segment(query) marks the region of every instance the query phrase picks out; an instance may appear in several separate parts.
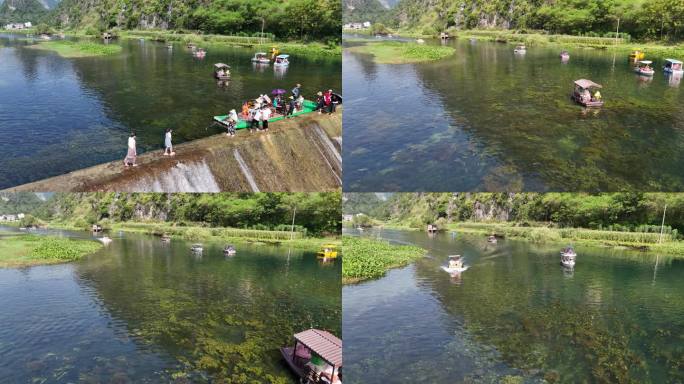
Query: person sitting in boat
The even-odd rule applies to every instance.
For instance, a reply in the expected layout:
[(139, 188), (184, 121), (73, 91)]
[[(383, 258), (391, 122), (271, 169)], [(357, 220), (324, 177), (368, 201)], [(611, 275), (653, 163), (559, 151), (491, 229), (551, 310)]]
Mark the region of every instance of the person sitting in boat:
[(597, 89), (595, 93), (594, 94), (594, 101), (601, 101), (602, 97), (602, 96), (599, 90)]
[(581, 94), (582, 99), (585, 103), (591, 101), (591, 92), (587, 89), (583, 89), (582, 93)]
[(249, 102), (245, 102), (242, 106), (242, 112), (241, 110), (244, 119), (248, 119), (249, 115), (250, 105), (249, 107)]

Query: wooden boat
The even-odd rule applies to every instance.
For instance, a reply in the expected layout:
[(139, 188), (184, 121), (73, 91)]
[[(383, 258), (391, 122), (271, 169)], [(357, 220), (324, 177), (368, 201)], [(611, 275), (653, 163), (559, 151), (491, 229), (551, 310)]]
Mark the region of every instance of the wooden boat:
[(629, 55), (630, 60), (634, 61), (643, 60), (645, 56), (645, 54), (643, 51), (639, 50), (633, 50)]
[(310, 329), (294, 335), (295, 343), (293, 347), (284, 347), (280, 348), (281, 353), (285, 361), (292, 371), (299, 379), (300, 383), (313, 384), (342, 384), (339, 374), (343, 362), (342, 357), (342, 341), (337, 337), (326, 331), (315, 329)]
[(576, 253), (572, 247), (567, 247), (561, 251), (560, 254), (560, 261), (563, 266), (570, 267), (574, 267), (577, 254)]
[(429, 233), (436, 233), (438, 231), (438, 227), (436, 225), (432, 224), (428, 224), (426, 228), (426, 231)]
[(226, 245), (223, 250), (224, 254), (227, 255), (231, 255), (231, 256), (236, 254), (236, 248), (232, 245)]
[[(304, 100), (302, 110), (298, 112), (294, 112), (292, 116), (297, 116), (314, 112), (316, 107), (316, 103), (312, 101), (308, 100)], [(226, 121), (230, 115), (219, 115), (213, 117), (213, 120), (223, 125), (227, 125)], [(235, 127), (236, 130), (248, 128), (248, 122), (244, 120), (240, 120)], [(273, 122), (285, 119), (284, 115), (275, 113), (268, 121)]]
[(514, 48), (514, 53), (519, 54), (525, 54), (526, 52), (526, 46), (521, 44), (522, 45), (517, 45), (515, 49)]
[(270, 64), (270, 59), (268, 58), (268, 54), (264, 52), (257, 52), (251, 60), (253, 63), (262, 64)]
[(664, 72), (672, 74), (684, 74), (684, 70), (682, 61), (677, 60), (673, 59), (665, 59), (665, 64), (663, 68)]
[(281, 54), (277, 56), (276, 57), (274, 63), (275, 68), (276, 67), (284, 67), (289, 66), (289, 55), (285, 54)]
[(495, 235), (490, 235), (488, 238), (488, 242), (492, 244), (496, 244), (498, 241)]
[(449, 39), (451, 36), (450, 37), (449, 33), (445, 32), (441, 32), (439, 37), (444, 40)]
[[(577, 103), (586, 107), (599, 107), (604, 104), (603, 100), (599, 99), (595, 99), (592, 95), (592, 90), (602, 88), (601, 84), (594, 83), (593, 81), (585, 79), (579, 79), (574, 82), (575, 88), (571, 96), (572, 99)], [(589, 96), (587, 98), (587, 92)]]
[(338, 255), (337, 249), (336, 245), (332, 244), (326, 244), (322, 246), (322, 249), (317, 252), (317, 256), (321, 258), (325, 258), (327, 259), (332, 258), (336, 258)]
[(195, 253), (200, 253), (203, 251), (203, 247), (202, 244), (196, 243), (191, 246), (191, 251)]
[(642, 60), (640, 61), (639, 61), (637, 66), (635, 66), (634, 71), (639, 74), (645, 76), (653, 76), (655, 72), (655, 70), (651, 67), (652, 61), (646, 60)]
[(222, 63), (218, 63), (214, 64), (214, 77), (218, 80), (229, 80), (230, 78), (230, 68), (231, 67), (226, 64)]

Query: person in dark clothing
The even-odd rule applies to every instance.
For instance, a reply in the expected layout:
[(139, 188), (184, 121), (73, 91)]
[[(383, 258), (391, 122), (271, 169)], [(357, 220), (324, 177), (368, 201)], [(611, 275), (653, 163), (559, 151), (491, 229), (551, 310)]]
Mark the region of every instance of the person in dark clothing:
[(288, 104), (288, 108), (286, 116), (288, 118), (292, 116), (294, 112), (296, 104), (296, 102), (293, 96), (290, 96), (289, 98), (290, 100)]
[(323, 109), (325, 105), (324, 102), (323, 94), (320, 90), (317, 94), (316, 104), (316, 108), (314, 110), (319, 112), (319, 114), (323, 112)]
[(294, 99), (296, 99), (300, 96), (301, 92), (301, 84), (297, 83), (295, 88), (292, 89), (292, 95)]

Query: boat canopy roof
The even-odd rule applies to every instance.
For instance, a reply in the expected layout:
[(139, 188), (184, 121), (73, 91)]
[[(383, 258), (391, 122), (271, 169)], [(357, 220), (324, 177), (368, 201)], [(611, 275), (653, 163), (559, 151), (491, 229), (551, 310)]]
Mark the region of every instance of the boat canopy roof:
[(683, 62), (679, 60), (673, 59), (666, 59), (666, 63), (667, 62), (674, 64), (683, 64)]
[(294, 338), (314, 352), (327, 362), (336, 367), (342, 367), (342, 340), (326, 331), (315, 329), (311, 329), (295, 334)]
[(652, 64), (652, 61), (648, 60), (643, 60), (638, 62), (641, 64), (647, 65)]
[(282, 54), (275, 57), (278, 58), (284, 59), (289, 58), (289, 55), (287, 54)]
[(460, 259), (463, 257), (460, 255), (449, 255), (448, 258), (451, 259)]
[(216, 69), (230, 68), (230, 66), (226, 64), (222, 63), (218, 63), (214, 64), (214, 66)]
[(590, 80), (584, 79), (579, 79), (574, 82), (575, 84), (576, 85), (582, 88), (602, 88), (602, 86)]

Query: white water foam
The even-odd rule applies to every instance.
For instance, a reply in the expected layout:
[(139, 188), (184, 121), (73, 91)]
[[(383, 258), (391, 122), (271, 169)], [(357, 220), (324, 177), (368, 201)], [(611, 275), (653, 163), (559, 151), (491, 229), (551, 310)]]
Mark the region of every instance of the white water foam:
[(241, 156), (237, 149), (234, 149), (234, 156), (239, 165), (241, 169), (243, 174), (247, 180), (253, 192), (260, 192), (252, 173), (242, 157)]
[(162, 172), (154, 178), (146, 177), (127, 188), (132, 191), (151, 192), (220, 192), (220, 188), (207, 164), (204, 160), (200, 162), (179, 163), (168, 170)]

